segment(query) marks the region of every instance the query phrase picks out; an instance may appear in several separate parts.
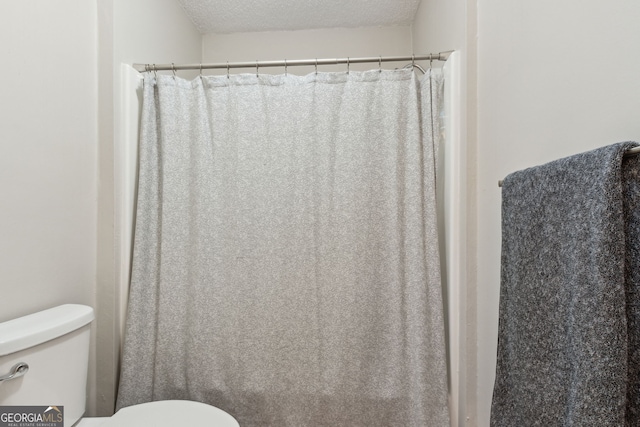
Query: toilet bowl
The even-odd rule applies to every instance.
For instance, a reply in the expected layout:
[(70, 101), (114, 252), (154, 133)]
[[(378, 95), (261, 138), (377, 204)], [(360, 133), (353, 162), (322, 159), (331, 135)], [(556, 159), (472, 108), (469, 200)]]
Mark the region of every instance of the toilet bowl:
[(28, 411), (39, 411), (44, 414), (52, 408), (61, 408), (64, 427), (124, 427), (145, 426), (164, 427), (187, 426), (240, 427), (231, 415), (216, 407), (198, 402), (179, 400), (169, 400), (144, 403), (123, 408), (111, 417), (101, 418), (82, 418), (85, 410), (87, 373), (89, 350), (90, 324), (94, 318), (93, 309), (84, 305), (67, 304), (5, 322), (0, 323), (0, 409), (18, 406), (29, 407)]
[(110, 418), (82, 418), (75, 427), (128, 427), (151, 426), (202, 426), (239, 427), (237, 421), (229, 414), (213, 406), (197, 402), (180, 400), (168, 400), (164, 401), (158, 401), (135, 405), (123, 408)]

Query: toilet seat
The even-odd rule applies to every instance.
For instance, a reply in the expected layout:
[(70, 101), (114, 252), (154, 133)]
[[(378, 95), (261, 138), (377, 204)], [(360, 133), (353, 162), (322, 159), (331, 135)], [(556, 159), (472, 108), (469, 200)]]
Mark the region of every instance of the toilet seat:
[(101, 427), (136, 427), (143, 426), (166, 427), (184, 426), (189, 427), (193, 426), (230, 427), (239, 427), (238, 422), (230, 415), (224, 411), (213, 406), (198, 402), (179, 400), (165, 400), (139, 404), (123, 408), (102, 424)]

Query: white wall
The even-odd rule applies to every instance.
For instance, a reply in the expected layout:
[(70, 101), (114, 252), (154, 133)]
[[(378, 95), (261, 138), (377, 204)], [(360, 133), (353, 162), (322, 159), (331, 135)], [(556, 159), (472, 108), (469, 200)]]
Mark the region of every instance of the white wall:
[(530, 1), (478, 0), (478, 225), (478, 311), (478, 426), (488, 426), (490, 406), (495, 369), (499, 292), (500, 246), (501, 242), (500, 215), (501, 194), (496, 182), (510, 172), (604, 145), (625, 140), (640, 140), (640, 36), (640, 2), (627, 0), (600, 2), (540, 0)]
[(126, 304), (128, 281), (131, 213), (125, 210), (133, 182), (125, 182), (123, 171), (128, 165), (130, 149), (125, 145), (138, 142), (126, 139), (123, 120), (125, 114), (121, 91), (122, 83), (121, 64), (142, 63), (188, 63), (199, 62), (201, 57), (201, 37), (175, 0), (98, 0), (99, 20), (99, 114), (100, 118), (98, 247), (97, 282), (97, 389), (96, 407), (89, 415), (111, 415), (114, 409), (119, 363), (122, 321)]
[(0, 75), (4, 81), (0, 106), (0, 193), (3, 199), (0, 214), (0, 264), (2, 297), (0, 301), (0, 322), (65, 302), (93, 304), (95, 257), (96, 119), (95, 5), (81, 0), (65, 0), (54, 3), (44, 0), (34, 1), (28, 6), (21, 2), (4, 2), (0, 16), (0, 38), (4, 47)]
[(3, 2), (0, 8), (0, 38), (2, 45), (0, 77), (3, 81), (0, 100), (0, 191), (2, 207), (0, 213), (0, 322), (64, 303), (79, 303), (94, 306), (95, 299), (96, 235), (97, 71), (96, 60), (96, 3), (84, 0), (32, 0), (28, 2)]
[(467, 52), (467, 39), (466, 0), (422, 0), (414, 18), (412, 30), (413, 49), (417, 52), (425, 53), (451, 50), (455, 50), (463, 52)]
[(0, 75), (4, 81), (0, 106), (0, 193), (3, 199), (0, 214), (0, 279), (2, 294), (0, 301), (0, 322), (60, 303), (73, 302), (93, 305), (95, 260), (96, 122), (95, 5), (81, 0), (61, 0), (54, 4), (46, 0), (33, 0), (28, 6), (21, 2), (4, 2), (0, 16), (0, 38), (4, 47)]
[[(223, 62), (263, 60), (302, 59), (348, 57), (411, 55), (411, 27), (395, 26), (393, 27), (368, 27), (247, 33), (219, 34), (208, 34), (203, 36), (203, 62)], [(289, 67), (287, 72), (299, 75), (314, 72), (315, 68), (311, 67)], [(346, 71), (346, 64), (336, 66), (319, 66), (318, 71)], [(377, 67), (377, 64), (351, 64), (350, 70), (365, 70)], [(284, 72), (284, 68), (264, 68), (259, 72), (279, 74)], [(253, 73), (256, 69), (239, 69), (231, 72)], [(383, 67), (398, 67), (406, 64), (384, 63)], [(214, 70), (212, 74), (225, 74), (227, 70)]]

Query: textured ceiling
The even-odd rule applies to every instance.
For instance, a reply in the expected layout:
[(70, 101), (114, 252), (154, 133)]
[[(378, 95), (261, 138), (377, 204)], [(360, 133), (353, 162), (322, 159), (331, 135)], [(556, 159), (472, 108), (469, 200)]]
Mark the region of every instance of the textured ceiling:
[(222, 33), (289, 30), (347, 27), (410, 25), (421, 0), (177, 0), (181, 5), (200, 33)]

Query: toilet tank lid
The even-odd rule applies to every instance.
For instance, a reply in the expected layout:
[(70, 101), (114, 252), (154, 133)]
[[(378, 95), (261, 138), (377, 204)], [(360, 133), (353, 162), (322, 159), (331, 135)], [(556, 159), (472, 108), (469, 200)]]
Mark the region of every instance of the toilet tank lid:
[(0, 324), (0, 356), (11, 354), (56, 338), (78, 329), (91, 322), (94, 318), (93, 309), (89, 306), (74, 304), (66, 304), (1, 323)]

